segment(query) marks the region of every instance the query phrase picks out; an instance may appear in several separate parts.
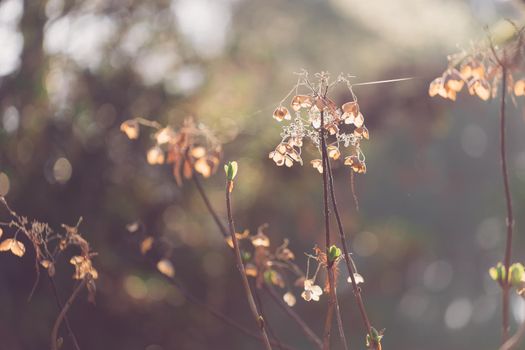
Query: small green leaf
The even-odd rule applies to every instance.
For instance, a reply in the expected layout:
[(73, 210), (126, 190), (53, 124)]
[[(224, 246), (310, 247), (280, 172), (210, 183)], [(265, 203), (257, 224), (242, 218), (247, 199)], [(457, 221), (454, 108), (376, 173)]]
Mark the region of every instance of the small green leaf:
[(525, 273), (525, 269), (522, 263), (516, 263), (511, 265), (509, 270), (510, 278), (510, 284), (515, 287), (520, 287), (523, 283), (523, 278)]
[(328, 255), (328, 260), (331, 262), (335, 261), (340, 255), (341, 257), (341, 251), (337, 246), (333, 245), (329, 248)]
[(489, 274), (491, 278), (495, 281), (501, 282), (505, 280), (505, 269), (502, 263), (500, 262), (495, 266), (497, 267), (491, 267), (489, 270)]
[(238, 169), (238, 165), (236, 161), (231, 161), (233, 162), (229, 162), (223, 166), (226, 174), (226, 176), (229, 181), (233, 181), (237, 174)]

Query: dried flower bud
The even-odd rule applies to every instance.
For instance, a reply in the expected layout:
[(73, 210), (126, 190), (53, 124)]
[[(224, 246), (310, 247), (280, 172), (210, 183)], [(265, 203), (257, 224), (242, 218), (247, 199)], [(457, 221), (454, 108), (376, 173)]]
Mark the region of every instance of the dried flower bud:
[(284, 119), (289, 120), (291, 119), (291, 116), (287, 108), (283, 106), (279, 106), (281, 107), (276, 108), (274, 112), (273, 113), (273, 118), (280, 122), (284, 120)]
[(139, 135), (139, 123), (135, 119), (131, 119), (123, 122), (120, 127), (120, 130), (126, 134), (129, 139), (137, 139)]

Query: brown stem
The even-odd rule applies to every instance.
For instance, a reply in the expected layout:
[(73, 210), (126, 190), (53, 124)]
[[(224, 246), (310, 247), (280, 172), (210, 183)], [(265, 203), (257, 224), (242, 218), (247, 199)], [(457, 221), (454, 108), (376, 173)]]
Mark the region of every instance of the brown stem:
[(503, 180), (507, 214), (506, 221), (507, 232), (506, 239), (506, 244), (504, 260), (505, 270), (505, 280), (502, 285), (503, 287), (503, 313), (502, 317), (503, 335), (503, 342), (507, 341), (509, 334), (509, 296), (510, 282), (509, 273), (512, 248), (513, 224), (514, 224), (511, 194), (510, 189), (508, 175), (506, 153), (505, 113), (506, 89), (506, 81), (507, 77), (506, 66), (502, 63), (502, 91), (500, 107), (500, 146), (501, 168)]
[(510, 350), (517, 346), (522, 339), (525, 334), (525, 322), (523, 322), (514, 335), (508, 339), (503, 343), (499, 349), (500, 350)]
[(345, 263), (348, 271), (357, 305), (360, 311), (360, 314), (367, 332), (372, 340), (371, 325), (362, 299), (361, 288), (356, 284), (354, 273), (356, 272), (354, 268), (355, 264), (349, 252), (342, 223), (339, 212), (336, 199), (333, 181), (333, 174), (329, 159), (327, 162), (327, 170), (329, 177), (330, 192), (334, 211), (342, 245)]
[(235, 230), (231, 206), (231, 193), (230, 191), (233, 186), (233, 182), (228, 179), (226, 186), (226, 191), (225, 189), (227, 211), (229, 227), (235, 253), (236, 264), (240, 274), (247, 299), (253, 316), (260, 330), (263, 340), (263, 342), (267, 350), (271, 350), (272, 349), (270, 344), (265, 325), (265, 321), (258, 311), (254, 299), (245, 270), (240, 251), (239, 245), (235, 234)]
[[(79, 345), (76, 337), (73, 331), (66, 313), (65, 315), (64, 313), (64, 322), (66, 326), (68, 333), (69, 336), (74, 346), (75, 350), (80, 350), (80, 346)], [(54, 277), (53, 277), (48, 274), (53, 293), (59, 310), (62, 310), (63, 308), (62, 302), (60, 297), (58, 293), (58, 291)]]
[[(317, 336), (300, 317), (296, 314), (294, 310), (287, 306), (271, 287), (264, 285), (271, 296), (273, 301), (279, 305), (290, 317), (300, 328), (307, 337), (320, 348), (322, 344), (320, 340)], [(213, 218), (216, 224), (223, 236), (228, 236), (227, 231), (212, 205), (199, 179), (195, 175), (193, 178), (200, 195), (205, 203), (208, 211)]]
[(218, 215), (212, 206), (210, 201), (198, 177), (195, 173), (192, 177), (198, 190), (200, 195), (204, 202), (208, 211), (214, 220), (217, 226), (222, 234), (225, 238), (229, 236), (229, 235), (226, 228), (220, 219)]
[(54, 324), (51, 335), (51, 350), (58, 350), (59, 348), (57, 341), (58, 333), (59, 328), (66, 315), (67, 312), (73, 303), (75, 299), (79, 293), (86, 285), (88, 281), (88, 278), (84, 278), (78, 285), (74, 290), (70, 297), (66, 302), (59, 314)]
[(333, 296), (333, 297), (335, 301), (335, 310), (336, 318), (338, 326), (338, 330), (341, 338), (342, 340), (344, 350), (348, 350), (348, 346), (346, 338), (342, 321), (342, 317), (340, 311), (339, 303), (338, 301), (337, 292), (334, 281), (335, 279), (334, 273), (334, 269), (331, 269), (329, 279), (333, 280), (332, 281), (332, 285), (334, 285)]
[(275, 303), (291, 318), (296, 322), (305, 336), (320, 349), (322, 348), (322, 343), (318, 336), (313, 332), (310, 328), (294, 311), (294, 310), (284, 303), (284, 302), (277, 293), (273, 287), (267, 284), (263, 284), (264, 289), (270, 296)]
[(324, 112), (320, 111), (321, 124), (319, 132), (321, 147), (323, 170), (322, 176), (323, 184), (323, 198), (324, 210), (325, 232), (325, 252), (327, 255), (326, 267), (329, 284), (329, 294), (328, 307), (326, 315), (323, 336), (323, 350), (328, 350), (330, 347), (330, 342), (332, 325), (334, 309), (336, 305), (335, 294), (335, 283), (332, 270), (334, 261), (328, 261), (328, 253), (330, 246), (330, 229), (329, 218), (328, 191), (327, 174), (325, 169), (327, 156), (326, 151), (326, 143), (324, 131)]

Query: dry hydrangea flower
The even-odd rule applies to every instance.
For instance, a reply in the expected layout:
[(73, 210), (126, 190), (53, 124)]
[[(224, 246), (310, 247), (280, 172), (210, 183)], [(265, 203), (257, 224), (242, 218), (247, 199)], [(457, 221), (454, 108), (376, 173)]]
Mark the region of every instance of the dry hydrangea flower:
[[(364, 124), (365, 120), (360, 110), (358, 102), (348, 78), (341, 74), (334, 83), (329, 81), (329, 75), (325, 73), (316, 74), (317, 82), (310, 82), (307, 71), (303, 71), (299, 76), (299, 80), (294, 89), (296, 94), (291, 98), (290, 104), (293, 115), (283, 105), (285, 98), (273, 114), (273, 118), (281, 122), (288, 120), (290, 121), (282, 126), (281, 141), (273, 151), (269, 153), (269, 158), (273, 160), (277, 166), (291, 167), (296, 163), (303, 164), (301, 153), (304, 140), (309, 140), (321, 153), (320, 130), (322, 125), (328, 141), (327, 149), (329, 157), (334, 160), (338, 160), (342, 155), (342, 149), (347, 148), (351, 152), (345, 157), (356, 157), (359, 161), (357, 167), (347, 163), (354, 172), (357, 168), (359, 173), (366, 173), (365, 158), (361, 148), (361, 140), (369, 138), (369, 132)], [(339, 106), (332, 100), (327, 95), (331, 88), (338, 84), (346, 84), (353, 99)], [(322, 174), (323, 168), (322, 161), (315, 159), (311, 161), (313, 167)], [(298, 88), (307, 88), (307, 93), (297, 93)]]
[(195, 172), (206, 178), (210, 177), (218, 168), (222, 154), (222, 146), (212, 133), (202, 124), (198, 124), (191, 118), (186, 118), (180, 128), (176, 130), (170, 127), (163, 127), (156, 122), (140, 118), (136, 118), (123, 122), (120, 129), (127, 134), (129, 138), (137, 138), (139, 126), (141, 125), (157, 129), (157, 132), (152, 136), (155, 143), (147, 152), (147, 160), (149, 164), (171, 164), (173, 168), (173, 173), (178, 186), (182, 185), (183, 178), (188, 179), (192, 177)]
[(519, 79), (515, 84), (513, 81), (512, 71), (520, 68), (523, 55), (523, 41), (521, 33), (523, 31), (519, 29), (514, 37), (509, 40), (500, 47), (494, 47), (491, 41), (487, 44), (481, 43), (473, 45), (472, 49), (459, 52), (448, 57), (449, 62), (448, 67), (442, 75), (434, 80), (430, 83), (428, 92), (431, 97), (438, 95), (446, 99), (455, 100), (458, 93), (466, 86), (470, 95), (474, 95), (485, 101), (496, 96), (498, 88), (498, 84), (502, 78), (503, 71), (502, 65), (506, 66), (507, 80), (507, 84), (506, 88), (516, 96), (521, 96), (525, 95), (525, 81)]
[(304, 282), (304, 290), (301, 295), (302, 298), (307, 301), (319, 301), (320, 297), (323, 293), (322, 288), (319, 286), (314, 284), (314, 282), (310, 279), (305, 279)]

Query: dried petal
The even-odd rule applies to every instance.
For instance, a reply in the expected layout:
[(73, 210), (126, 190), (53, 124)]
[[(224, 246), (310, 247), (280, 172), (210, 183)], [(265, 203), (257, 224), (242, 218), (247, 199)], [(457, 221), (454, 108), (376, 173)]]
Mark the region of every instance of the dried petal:
[(273, 118), (280, 122), (285, 119), (288, 120), (292, 119), (291, 118), (291, 116), (287, 108), (283, 106), (279, 106), (281, 107), (276, 108), (274, 112), (273, 113)]
[(363, 115), (359, 112), (357, 116), (356, 116), (354, 121), (354, 125), (358, 128), (362, 127), (364, 123), (364, 119)]
[(160, 147), (156, 146), (153, 146), (147, 153), (147, 159), (148, 163), (152, 165), (159, 164), (163, 164), (165, 160), (164, 152), (163, 151)]
[(283, 299), (289, 307), (293, 307), (296, 303), (296, 299), (292, 292), (288, 292), (283, 295)]
[(207, 159), (203, 157), (197, 160), (194, 165), (195, 171), (199, 173), (204, 177), (206, 178), (210, 177), (212, 172), (212, 168), (209, 164)]
[(491, 92), (490, 85), (487, 80), (481, 79), (483, 80), (477, 80), (474, 84), (474, 90), (477, 96), (481, 99), (485, 101), (489, 99), (491, 95)]
[(451, 69), (446, 73), (444, 81), (445, 87), (455, 92), (459, 92), (463, 87), (464, 85), (464, 81), (462, 77), (459, 72), (455, 69)]
[(163, 274), (171, 278), (175, 277), (175, 270), (170, 260), (166, 259), (161, 259), (157, 264), (157, 269)]
[(207, 152), (206, 151), (205, 147), (201, 146), (197, 146), (192, 148), (189, 153), (192, 157), (197, 158), (197, 159), (205, 156)]
[(447, 93), (444, 87), (444, 81), (442, 77), (438, 77), (431, 82), (429, 86), (429, 96), (433, 97), (437, 95), (439, 95), (445, 98), (447, 98)]
[(174, 130), (169, 127), (167, 127), (162, 129), (156, 133), (155, 137), (157, 144), (161, 145), (167, 143), (171, 141), (175, 138), (176, 134), (175, 134)]
[(524, 96), (525, 94), (525, 80), (523, 79), (519, 79), (521, 80), (517, 80), (514, 85), (514, 94), (517, 96)]
[(135, 119), (131, 119), (123, 122), (120, 127), (120, 130), (126, 134), (129, 139), (137, 139), (139, 135), (139, 124)]
[(311, 97), (312, 96), (304, 95), (297, 95), (295, 96), (294, 96), (291, 102), (291, 106), (294, 111), (298, 111), (302, 108), (310, 109), (313, 105), (313, 101)]
[(327, 147), (327, 152), (329, 157), (335, 160), (339, 159), (339, 158), (341, 154), (339, 149), (338, 146), (334, 145), (331, 145)]
[(323, 173), (322, 159), (315, 159), (311, 161), (312, 166), (320, 172), (318, 173)]
[(141, 242), (140, 247), (141, 254), (144, 255), (153, 247), (154, 239), (154, 238), (150, 236), (148, 237), (147, 237)]

